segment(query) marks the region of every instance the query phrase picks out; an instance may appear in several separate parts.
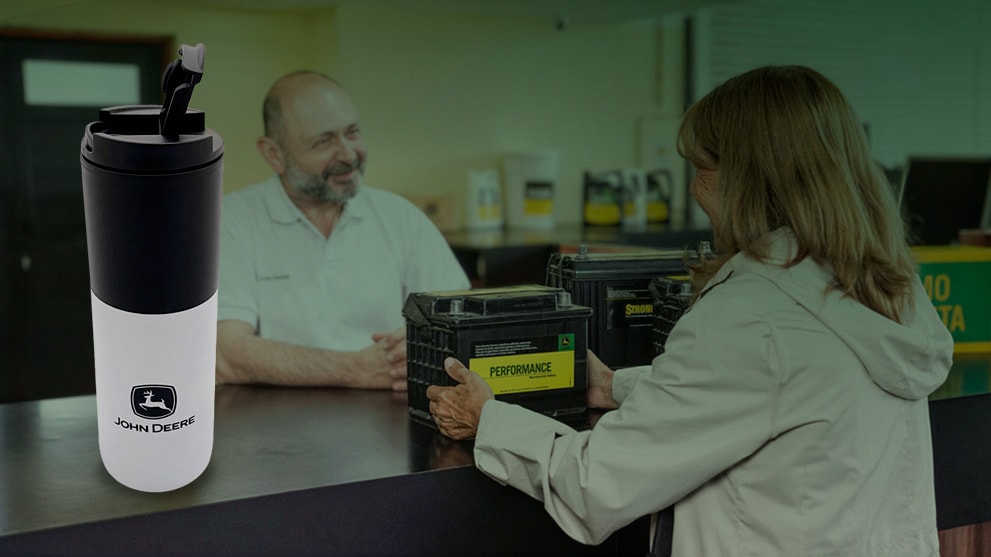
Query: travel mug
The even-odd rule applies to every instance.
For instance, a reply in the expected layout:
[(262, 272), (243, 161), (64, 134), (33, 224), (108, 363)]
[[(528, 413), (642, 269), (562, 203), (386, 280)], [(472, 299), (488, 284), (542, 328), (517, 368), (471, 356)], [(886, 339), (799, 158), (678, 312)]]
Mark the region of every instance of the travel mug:
[(81, 143), (81, 165), (91, 289), (99, 447), (105, 469), (121, 484), (140, 491), (159, 492), (176, 489), (196, 479), (208, 467), (213, 445), (218, 271), (223, 142), (219, 134), (205, 127), (205, 113), (187, 108), (194, 85), (202, 79), (204, 45), (180, 46), (180, 58), (170, 64), (163, 77), (164, 105), (131, 105), (100, 109), (98, 121), (87, 124)]

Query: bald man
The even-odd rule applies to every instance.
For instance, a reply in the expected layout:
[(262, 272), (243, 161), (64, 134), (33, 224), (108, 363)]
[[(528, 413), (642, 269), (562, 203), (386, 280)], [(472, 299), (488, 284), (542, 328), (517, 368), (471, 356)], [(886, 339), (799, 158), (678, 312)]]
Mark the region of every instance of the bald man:
[(270, 89), (263, 105), (265, 135), (257, 140), (258, 151), (275, 172), (268, 180), (227, 195), (223, 199), (218, 320), (217, 382), (406, 390), (405, 326), (401, 311), (408, 292), (467, 289), (469, 280), (438, 230), (420, 210), (398, 195), (366, 186), (362, 180), (368, 153), (359, 126), (358, 112), (346, 91), (329, 77), (313, 72), (294, 72), (279, 79)]

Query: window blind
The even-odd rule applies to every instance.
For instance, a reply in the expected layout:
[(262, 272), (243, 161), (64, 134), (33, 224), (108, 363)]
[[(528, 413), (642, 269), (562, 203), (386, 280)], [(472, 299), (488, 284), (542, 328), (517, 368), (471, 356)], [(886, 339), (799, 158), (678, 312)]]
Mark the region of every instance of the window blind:
[(991, 3), (984, 0), (804, 0), (750, 0), (701, 9), (693, 17), (692, 51), (693, 74), (692, 93), (695, 101), (727, 78), (762, 65), (802, 64), (822, 72), (841, 88), (868, 129), (876, 158), (887, 167), (901, 166), (909, 155), (991, 155)]

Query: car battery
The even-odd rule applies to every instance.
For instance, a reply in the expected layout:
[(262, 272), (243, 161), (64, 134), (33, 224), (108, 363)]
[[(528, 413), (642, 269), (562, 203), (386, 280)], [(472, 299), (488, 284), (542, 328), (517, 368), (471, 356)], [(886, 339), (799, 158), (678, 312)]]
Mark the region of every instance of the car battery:
[(911, 248), (919, 268), (919, 274), (926, 292), (954, 340), (954, 353), (991, 353), (991, 296), (988, 289), (991, 284), (991, 247), (970, 245), (948, 245), (944, 246), (915, 246)]
[(407, 380), (409, 413), (415, 421), (434, 426), (425, 390), (432, 385), (456, 385), (443, 367), (446, 357), (455, 357), (482, 377), (492, 389), (497, 400), (513, 403), (567, 422), (582, 419), (587, 408), (587, 331), (591, 308), (572, 304), (571, 295), (563, 289), (537, 285), (454, 291), (410, 293), (402, 310), (407, 326)]
[(691, 301), (693, 293), (692, 285), (688, 276), (666, 276), (653, 278), (648, 288), (652, 298), (653, 310), (652, 344), (656, 355), (663, 353), (666, 341), (674, 325), (687, 309)]
[(548, 260), (545, 285), (562, 288), (571, 293), (574, 303), (590, 307), (594, 310), (589, 326), (589, 348), (607, 365), (613, 369), (650, 364), (655, 355), (652, 342), (653, 304), (649, 289), (650, 281), (659, 276), (687, 273), (686, 262), (696, 256), (693, 250), (673, 249), (633, 252), (588, 253), (584, 246), (580, 246), (577, 254), (554, 253)]

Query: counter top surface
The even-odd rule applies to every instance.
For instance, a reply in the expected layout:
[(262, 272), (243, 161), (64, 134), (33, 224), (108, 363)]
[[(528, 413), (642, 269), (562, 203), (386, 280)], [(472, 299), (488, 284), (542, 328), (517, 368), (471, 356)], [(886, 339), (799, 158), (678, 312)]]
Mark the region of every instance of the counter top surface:
[(958, 353), (953, 355), (953, 365), (946, 380), (935, 392), (930, 395), (930, 400), (939, 400), (991, 393), (991, 353)]
[[(135, 491), (118, 484), (104, 469), (98, 451), (95, 396), (90, 395), (0, 405), (0, 536), (317, 488), (473, 466), (472, 443), (452, 441), (409, 419), (405, 394), (380, 391), (311, 388), (303, 389), (219, 385), (216, 392), (215, 442), (211, 462), (206, 471), (191, 484), (171, 492), (153, 494)], [(958, 398), (991, 392), (991, 354), (957, 354), (949, 378), (930, 400)]]
[(119, 485), (103, 468), (98, 449), (95, 396), (81, 396), (0, 405), (0, 536), (55, 527), (319, 487), (472, 465), (471, 444), (454, 442), (423, 426), (409, 422), (405, 394), (377, 391), (219, 386), (216, 394), (215, 441), (210, 465), (198, 479), (179, 490), (163, 493), (144, 493)]

